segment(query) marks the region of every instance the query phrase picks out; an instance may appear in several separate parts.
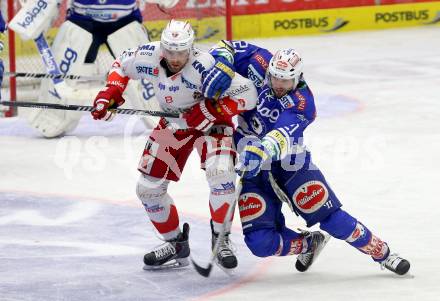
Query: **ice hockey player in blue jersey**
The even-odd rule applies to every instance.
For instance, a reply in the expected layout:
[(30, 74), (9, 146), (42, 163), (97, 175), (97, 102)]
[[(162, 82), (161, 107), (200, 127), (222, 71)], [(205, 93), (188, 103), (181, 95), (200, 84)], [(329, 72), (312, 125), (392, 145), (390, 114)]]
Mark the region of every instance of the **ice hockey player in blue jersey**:
[(391, 252), (388, 244), (375, 235), (362, 223), (341, 208), (342, 204), (328, 184), (320, 170), (312, 161), (310, 152), (303, 143), (303, 131), (315, 120), (316, 112), (313, 95), (303, 76), (303, 60), (295, 49), (278, 50), (273, 56), (265, 49), (241, 41), (223, 42), (211, 51), (216, 58), (216, 65), (205, 74), (203, 85), (203, 91), (206, 97), (214, 97), (228, 87), (231, 78), (232, 70), (252, 80), (259, 93), (259, 97), (256, 108), (238, 115), (238, 126), (234, 136), (239, 158), (236, 170), (241, 175), (243, 187), (239, 199), (239, 210), (246, 244), (253, 254), (260, 257), (298, 255), (296, 265), (297, 271), (306, 271), (327, 242), (329, 236), (318, 231), (310, 232), (296, 232), (286, 227), (284, 216), (281, 210), (283, 202), (287, 203), (292, 210), (306, 221), (308, 228), (319, 223), (320, 228), (336, 238), (343, 240), (360, 251), (370, 256), (383, 267), (400, 275), (407, 274), (411, 264), (406, 260)]

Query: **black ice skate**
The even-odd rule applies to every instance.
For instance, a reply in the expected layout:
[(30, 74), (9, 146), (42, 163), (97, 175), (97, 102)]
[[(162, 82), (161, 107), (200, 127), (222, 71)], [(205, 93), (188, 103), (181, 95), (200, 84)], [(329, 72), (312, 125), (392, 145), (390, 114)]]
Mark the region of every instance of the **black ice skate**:
[(305, 238), (311, 238), (310, 241), (311, 246), (309, 252), (305, 253), (299, 254), (295, 265), (296, 269), (300, 272), (304, 272), (308, 270), (310, 266), (311, 266), (318, 256), (327, 243), (330, 238), (330, 235), (321, 233), (320, 231), (309, 232), (304, 230), (302, 233)]
[(188, 258), (190, 254), (190, 250), (188, 241), (189, 231), (189, 225), (185, 222), (183, 226), (183, 231), (178, 235), (176, 239), (170, 240), (156, 248), (156, 249), (144, 255), (144, 263), (145, 265), (143, 269), (146, 270), (164, 269), (181, 267), (186, 266), (189, 264)]
[[(227, 232), (224, 237), (219, 243), (218, 254), (217, 252), (216, 262), (220, 267), (227, 270), (231, 270), (237, 267), (238, 264), (237, 259), (232, 250), (231, 243), (229, 239), (230, 232)], [(211, 221), (212, 239), (212, 249), (214, 249), (216, 243), (218, 238), (218, 233), (214, 232), (212, 219)]]
[(393, 253), (394, 254), (389, 254), (387, 258), (384, 261), (380, 262), (382, 270), (383, 269), (385, 268), (399, 275), (403, 275), (407, 273), (410, 269), (410, 265), (409, 261), (398, 256), (397, 254)]

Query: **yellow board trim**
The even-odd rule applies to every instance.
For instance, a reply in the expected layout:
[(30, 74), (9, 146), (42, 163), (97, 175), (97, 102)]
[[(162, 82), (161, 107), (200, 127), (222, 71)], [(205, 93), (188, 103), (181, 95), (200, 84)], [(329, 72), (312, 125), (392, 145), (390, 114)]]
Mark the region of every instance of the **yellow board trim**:
[(440, 25), (440, 1), (434, 2), (389, 5), (357, 7), (349, 8), (328, 9), (262, 14), (257, 15), (233, 16), (233, 35), (234, 39), (240, 39), (274, 37), (298, 35), (324, 34), (331, 32), (345, 32), (359, 30), (372, 30), (414, 26), (436, 26)]

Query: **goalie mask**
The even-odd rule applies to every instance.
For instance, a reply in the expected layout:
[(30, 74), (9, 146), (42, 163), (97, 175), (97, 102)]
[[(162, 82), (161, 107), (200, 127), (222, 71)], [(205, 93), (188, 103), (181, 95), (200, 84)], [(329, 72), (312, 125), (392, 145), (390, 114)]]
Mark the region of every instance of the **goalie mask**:
[(279, 50), (275, 54), (271, 59), (269, 63), (268, 71), (268, 83), (278, 98), (282, 97), (290, 91), (296, 88), (301, 78), (303, 71), (303, 64), (302, 59), (298, 53), (294, 49), (290, 48), (289, 49)]

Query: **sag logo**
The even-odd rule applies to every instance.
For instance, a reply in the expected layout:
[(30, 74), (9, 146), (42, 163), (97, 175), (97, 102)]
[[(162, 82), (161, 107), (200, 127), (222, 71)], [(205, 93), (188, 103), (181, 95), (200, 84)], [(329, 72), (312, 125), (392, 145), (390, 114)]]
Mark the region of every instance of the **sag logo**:
[(25, 28), (30, 25), (41, 11), (47, 8), (47, 2), (43, 1), (45, 0), (40, 0), (35, 4), (37, 5), (33, 7), (30, 9), (31, 10), (26, 12), (25, 17), (23, 22), (17, 22), (18, 24), (24, 28)]

